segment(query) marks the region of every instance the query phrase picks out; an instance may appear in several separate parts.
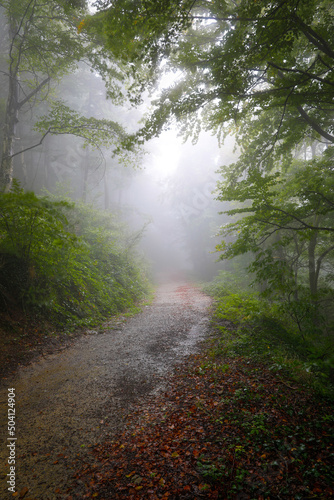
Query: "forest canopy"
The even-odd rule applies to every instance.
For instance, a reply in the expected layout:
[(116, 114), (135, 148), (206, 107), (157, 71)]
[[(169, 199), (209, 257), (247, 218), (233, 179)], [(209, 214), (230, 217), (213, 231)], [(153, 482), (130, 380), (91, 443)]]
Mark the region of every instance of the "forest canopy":
[(221, 227), (222, 242), (217, 247), (222, 259), (252, 254), (252, 261), (248, 269), (252, 273), (264, 294), (286, 302), (286, 307), (294, 310), (298, 325), (306, 321), (311, 329), (316, 329), (322, 315), (330, 319), (333, 302), (333, 215), (334, 69), (334, 53), (333, 34), (334, 8), (331, 1), (303, 0), (272, 1), (228, 0), (214, 1), (190, 0), (142, 1), (96, 1), (99, 11), (85, 22), (85, 30), (99, 33), (111, 53), (125, 62), (134, 82), (129, 93), (135, 100), (148, 85), (154, 86), (162, 74), (174, 74), (174, 82), (160, 92), (144, 125), (135, 138), (139, 141), (154, 137), (176, 120), (182, 133), (196, 141), (201, 130), (211, 131), (222, 143), (229, 134), (234, 134), (239, 159), (232, 164), (220, 168), (221, 177), (216, 193), (218, 201), (234, 203), (234, 207), (226, 212), (230, 217), (230, 222)]
[[(0, 157), (0, 191), (9, 192), (14, 176), (26, 181), (27, 174), (24, 170), (25, 158), (31, 151), (39, 148), (50, 136), (69, 135), (81, 138), (85, 146), (89, 145), (94, 149), (100, 149), (104, 146), (117, 148), (126, 139), (126, 132), (120, 123), (111, 117), (99, 119), (91, 116), (91, 107), (83, 104), (90, 96), (86, 73), (88, 69), (91, 74), (103, 81), (105, 87), (104, 91), (115, 107), (123, 101), (123, 89), (125, 74), (115, 59), (104, 55), (104, 48), (97, 36), (79, 31), (80, 21), (87, 13), (87, 3), (80, 0), (68, 1), (2, 0), (0, 4), (0, 16), (2, 41), (0, 50), (1, 104), (0, 110), (2, 123)], [(84, 93), (78, 110), (68, 106), (64, 96), (64, 83), (68, 78), (72, 78), (71, 104), (76, 101), (75, 94)], [(80, 84), (85, 78), (86, 88), (82, 89)], [(15, 166), (21, 170), (17, 176), (14, 171)]]
[(161, 96), (158, 108), (152, 116), (146, 129), (148, 134), (154, 134), (162, 123), (173, 115), (192, 124), (193, 113), (197, 110), (209, 129), (222, 132), (227, 121), (237, 121), (248, 115), (272, 108), (280, 108), (282, 123), (277, 122), (277, 128), (295, 121), (304, 129), (308, 128), (323, 139), (333, 142), (334, 134), (331, 117), (333, 93), (333, 49), (332, 45), (333, 7), (329, 1), (279, 1), (275, 2), (233, 1), (147, 1), (137, 2), (118, 0), (111, 2), (96, 2), (103, 10), (87, 22), (87, 29), (99, 30), (111, 52), (128, 63), (138, 83), (144, 78), (154, 80), (158, 75), (163, 61), (167, 71), (180, 71), (178, 81)]

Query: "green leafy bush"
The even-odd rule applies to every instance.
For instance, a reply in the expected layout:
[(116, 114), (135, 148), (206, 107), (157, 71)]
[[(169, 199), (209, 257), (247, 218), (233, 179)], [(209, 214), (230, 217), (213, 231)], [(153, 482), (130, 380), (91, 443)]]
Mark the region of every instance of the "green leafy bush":
[(225, 285), (220, 286), (219, 281), (222, 275), (214, 280), (213, 287), (209, 284), (204, 288), (218, 291), (212, 295), (216, 298), (213, 320), (220, 339), (220, 352), (214, 354), (221, 354), (231, 356), (240, 356), (260, 361), (268, 365), (274, 370), (291, 376), (321, 393), (334, 398), (334, 343), (332, 335), (321, 330), (306, 328), (302, 336), (295, 320), (290, 316), (297, 314), (302, 318), (304, 323), (311, 322), (307, 302), (301, 305), (300, 311), (289, 310), (284, 303), (270, 301), (257, 294), (241, 290), (238, 294), (234, 289), (229, 294)]
[(76, 205), (72, 202), (52, 199), (47, 196), (39, 197), (30, 192), (26, 193), (15, 184), (13, 191), (0, 196), (0, 308), (5, 309), (13, 305), (40, 311), (49, 315), (55, 322), (89, 322), (123, 310), (131, 305), (147, 292), (147, 283), (129, 248), (130, 237), (112, 214), (99, 211), (90, 206)]

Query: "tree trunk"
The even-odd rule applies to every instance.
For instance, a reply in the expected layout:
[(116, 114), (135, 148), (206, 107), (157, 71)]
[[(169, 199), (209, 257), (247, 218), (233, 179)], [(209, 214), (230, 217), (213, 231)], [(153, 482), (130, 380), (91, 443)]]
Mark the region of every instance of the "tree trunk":
[(13, 150), (15, 137), (16, 125), (18, 121), (18, 89), (19, 87), (16, 75), (11, 75), (9, 85), (9, 93), (7, 103), (4, 127), (3, 138), (2, 159), (0, 169), (0, 192), (8, 192), (11, 188), (13, 177)]
[(309, 279), (309, 284), (311, 296), (315, 297), (317, 293), (317, 283), (318, 279), (316, 267), (315, 249), (317, 244), (317, 236), (318, 236), (316, 231), (314, 231), (308, 245), (308, 257)]
[(14, 40), (17, 33), (17, 27), (15, 22), (12, 18), (9, 22), (9, 38), (11, 45), (10, 55), (11, 61), (9, 68), (9, 84), (8, 93), (5, 116), (3, 128), (3, 140), (2, 155), (0, 169), (0, 192), (8, 192), (11, 188), (13, 177), (13, 152), (15, 137), (16, 125), (18, 122), (19, 100), (19, 86), (17, 65), (14, 59), (15, 55)]
[(81, 198), (84, 203), (88, 202), (87, 201), (87, 200), (88, 177), (89, 169), (90, 153), (88, 145), (85, 151), (85, 155), (83, 163), (82, 180), (82, 191)]
[(106, 170), (104, 177), (104, 208), (105, 210), (109, 210), (110, 206), (110, 199), (109, 192), (108, 177), (107, 172)]

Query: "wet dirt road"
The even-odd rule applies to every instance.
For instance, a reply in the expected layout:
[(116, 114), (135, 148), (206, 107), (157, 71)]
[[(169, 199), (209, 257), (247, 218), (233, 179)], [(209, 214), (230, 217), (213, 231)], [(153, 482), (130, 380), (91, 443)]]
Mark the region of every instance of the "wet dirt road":
[[(0, 472), (1, 482), (0, 499), (11, 498), (7, 461), (10, 455), (15, 459), (15, 491), (26, 499), (66, 499), (70, 493), (75, 498), (81, 498), (80, 493), (67, 490), (74, 472), (74, 459), (79, 460), (90, 446), (117, 435), (122, 426), (124, 416), (131, 408), (131, 404), (163, 388), (164, 378), (176, 362), (196, 350), (196, 345), (208, 332), (208, 310), (210, 299), (193, 286), (182, 282), (160, 285), (157, 290), (155, 300), (140, 313), (115, 328), (105, 323), (103, 328), (78, 338), (72, 346), (62, 352), (53, 354), (21, 369), (14, 378), (3, 381), (0, 390), (1, 419)], [(8, 388), (15, 388), (15, 441), (8, 441), (7, 417), (8, 407), (7, 402)], [(7, 443), (16, 445), (10, 448)]]

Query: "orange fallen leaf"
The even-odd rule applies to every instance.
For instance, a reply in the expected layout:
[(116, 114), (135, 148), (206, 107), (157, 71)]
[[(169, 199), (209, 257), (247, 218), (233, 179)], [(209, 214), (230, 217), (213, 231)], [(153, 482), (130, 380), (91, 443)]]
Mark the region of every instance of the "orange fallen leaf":
[(23, 487), (25, 488), (22, 488), (19, 494), (19, 498), (24, 498), (24, 497), (27, 493), (28, 492), (28, 488), (27, 487)]

